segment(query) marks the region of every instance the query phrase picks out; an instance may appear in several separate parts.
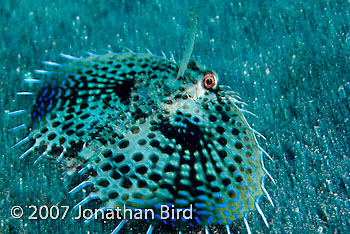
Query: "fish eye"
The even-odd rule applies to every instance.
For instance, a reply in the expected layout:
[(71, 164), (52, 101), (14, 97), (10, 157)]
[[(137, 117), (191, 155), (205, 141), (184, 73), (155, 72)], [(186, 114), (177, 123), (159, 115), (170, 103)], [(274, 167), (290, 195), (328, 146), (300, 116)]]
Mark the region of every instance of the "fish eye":
[(217, 83), (217, 78), (215, 74), (212, 73), (208, 73), (204, 76), (203, 81), (203, 85), (205, 89), (209, 89), (215, 87)]

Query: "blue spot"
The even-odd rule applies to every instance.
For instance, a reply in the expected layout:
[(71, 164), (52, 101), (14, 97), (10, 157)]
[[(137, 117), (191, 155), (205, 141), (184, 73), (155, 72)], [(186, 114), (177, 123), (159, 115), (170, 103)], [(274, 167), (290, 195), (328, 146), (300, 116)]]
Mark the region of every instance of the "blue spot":
[(240, 218), (238, 216), (235, 212), (232, 212), (232, 214), (236, 219)]
[[(217, 198), (221, 198), (222, 196), (222, 194), (220, 193), (214, 193), (214, 197)], [(218, 183), (216, 182), (211, 185), (214, 187), (219, 187)]]
[(167, 224), (167, 221), (163, 220), (162, 220), (164, 224)]
[[(144, 201), (139, 201), (135, 200), (134, 203), (141, 205), (145, 204), (144, 203)], [(142, 210), (143, 213), (145, 213), (145, 210)], [(50, 106), (52, 102), (53, 101), (50, 101)]]
[(221, 214), (220, 213), (216, 213), (216, 216), (219, 218), (221, 218)]
[(155, 214), (155, 218), (160, 219), (161, 219), (161, 216), (157, 214)]
[(151, 200), (147, 200), (146, 202), (151, 205), (152, 205), (152, 201)]
[(53, 97), (54, 93), (54, 91), (53, 89), (49, 97), (49, 98)]
[(56, 96), (55, 97), (55, 98), (59, 98), (59, 97), (61, 94), (61, 90), (62, 89), (58, 88), (58, 92)]
[(218, 224), (220, 224), (221, 225), (223, 221), (222, 220), (221, 218), (219, 221), (218, 219)]
[(182, 199), (178, 199), (180, 200), (177, 200), (179, 204), (187, 205), (188, 204), (187, 200)]
[(48, 91), (48, 89), (45, 89), (42, 95), (45, 96), (46, 96), (46, 95)]
[(193, 219), (195, 219), (199, 225), (200, 224), (202, 223), (198, 217), (197, 216)]
[(188, 220), (183, 217), (181, 217), (181, 220), (184, 222), (188, 222), (186, 221)]
[(49, 111), (51, 109), (52, 105), (52, 101), (51, 99), (48, 107), (47, 106), (47, 111)]
[(227, 204), (217, 204), (216, 207), (219, 208), (223, 208), (227, 207)]
[(207, 220), (207, 222), (210, 226), (211, 225), (213, 217), (214, 216), (210, 216)]
[(203, 210), (201, 211), (200, 211), (195, 212), (199, 215), (208, 215), (211, 213), (208, 211)]
[(188, 194), (187, 192), (182, 190), (183, 191), (179, 191), (178, 193), (179, 195), (186, 196), (187, 198)]
[(206, 204), (200, 203), (196, 203), (194, 204), (196, 208), (205, 208), (206, 206)]
[(224, 215), (228, 217), (230, 216), (229, 212), (228, 211), (224, 211)]

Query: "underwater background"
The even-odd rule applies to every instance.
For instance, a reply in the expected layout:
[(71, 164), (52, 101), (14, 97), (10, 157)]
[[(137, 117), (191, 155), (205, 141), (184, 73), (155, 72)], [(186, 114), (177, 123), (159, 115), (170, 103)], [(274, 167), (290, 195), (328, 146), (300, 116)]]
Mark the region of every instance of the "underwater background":
[[(25, 130), (12, 133), (7, 130), (23, 123), (29, 123), (30, 111), (23, 115), (10, 117), (5, 114), (5, 110), (11, 111), (29, 108), (34, 100), (25, 96), (16, 96), (16, 92), (29, 90), (23, 79), (33, 75), (33, 70), (43, 68), (42, 61), (64, 61), (58, 54), (63, 53), (79, 57), (87, 56), (86, 52), (102, 54), (110, 50), (117, 52), (126, 52), (128, 48), (138, 52), (145, 52), (148, 48), (152, 53), (161, 55), (162, 51), (169, 57), (172, 53), (177, 61), (181, 59), (188, 29), (188, 12), (193, 6), (198, 5), (199, 20), (198, 33), (192, 57), (219, 73), (220, 83), (231, 86), (248, 105), (247, 109), (259, 117), (246, 115), (249, 123), (266, 137), (266, 141), (259, 137), (260, 145), (272, 156), (273, 162), (265, 158), (265, 166), (276, 181), (276, 186), (268, 177), (265, 185), (274, 202), (274, 208), (265, 196), (259, 201), (271, 228), (266, 227), (257, 211), (251, 212), (247, 218), (253, 233), (350, 233), (350, 162), (349, 157), (350, 119), (350, 65), (350, 1), (292, 1), (286, 0), (256, 1), (252, 0), (238, 1), (199, 1), (195, 4), (191, 1), (134, 1), (78, 0), (71, 2), (59, 0), (39, 0), (33, 1), (3, 0), (0, 5), (0, 74), (1, 78), (0, 115), (1, 134), (0, 139), (0, 233), (110, 233), (118, 223), (98, 221), (86, 224), (81, 220), (73, 220), (69, 217), (63, 220), (28, 220), (30, 212), (27, 208), (22, 219), (11, 218), (10, 212), (11, 206), (48, 205), (63, 205), (74, 206), (82, 197), (69, 195), (70, 182), (63, 178), (62, 173), (55, 164), (43, 160), (34, 165), (35, 157), (28, 155), (23, 161), (17, 158), (26, 150), (26, 146), (12, 149), (13, 145), (25, 136)], [(146, 222), (129, 222), (120, 233), (145, 233), (148, 227)], [(231, 233), (247, 233), (244, 223), (240, 220), (231, 225)], [(224, 233), (226, 229), (218, 227), (217, 232)], [(155, 226), (155, 234), (159, 231)]]

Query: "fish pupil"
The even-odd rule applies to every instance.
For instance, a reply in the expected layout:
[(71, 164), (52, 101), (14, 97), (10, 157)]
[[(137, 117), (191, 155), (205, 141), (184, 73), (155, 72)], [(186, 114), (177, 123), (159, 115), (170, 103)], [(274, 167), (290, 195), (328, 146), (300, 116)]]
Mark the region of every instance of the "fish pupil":
[(211, 85), (213, 83), (212, 79), (207, 79), (206, 82), (207, 85)]

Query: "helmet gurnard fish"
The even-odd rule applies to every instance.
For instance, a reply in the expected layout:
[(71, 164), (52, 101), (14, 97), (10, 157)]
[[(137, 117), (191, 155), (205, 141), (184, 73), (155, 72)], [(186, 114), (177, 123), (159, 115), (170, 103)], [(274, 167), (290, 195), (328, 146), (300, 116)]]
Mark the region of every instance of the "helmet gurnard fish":
[[(148, 53), (136, 53), (132, 51), (125, 53), (108, 52), (102, 55), (89, 54), (85, 59), (62, 54), (69, 61), (64, 63), (44, 62), (52, 69), (35, 71), (44, 77), (40, 79), (30, 79), (26, 81), (43, 84), (32, 107), (29, 134), (15, 146), (30, 142), (30, 146), (19, 158), (23, 158), (33, 151), (40, 155), (39, 159), (52, 159), (58, 162), (71, 174), (78, 173), (86, 178), (69, 192), (74, 194), (88, 186), (92, 187), (89, 194), (75, 207), (79, 208), (92, 200), (100, 200), (99, 212), (119, 208), (145, 211), (150, 208), (154, 214), (155, 220), (149, 220), (150, 225), (146, 234), (152, 233), (153, 227), (159, 223), (177, 227), (180, 232), (196, 225), (202, 226), (208, 234), (210, 225), (226, 225), (227, 233), (230, 234), (230, 225), (234, 220), (243, 219), (250, 234), (247, 216), (250, 211), (257, 210), (268, 227), (268, 223), (259, 205), (259, 198), (265, 194), (273, 206), (273, 203), (264, 186), (265, 175), (270, 176), (263, 163), (263, 155), (268, 155), (259, 145), (256, 138), (257, 133), (246, 120), (242, 103), (236, 93), (219, 84), (219, 78), (216, 72), (190, 59), (194, 42), (193, 38), (187, 47), (181, 64), (177, 64), (174, 60)], [(162, 217), (162, 204), (176, 210), (187, 209), (191, 211), (189, 216)], [(112, 233), (117, 233), (122, 229), (127, 217), (123, 218)], [(190, 32), (194, 38), (197, 23), (193, 23)], [(21, 94), (31, 94), (31, 92), (21, 92)]]
[(176, 227), (199, 225), (206, 227), (215, 224), (228, 225), (238, 219), (246, 219), (248, 212), (257, 209), (267, 223), (258, 203), (258, 199), (265, 193), (272, 203), (264, 187), (264, 177), (268, 173), (263, 164), (263, 150), (259, 145), (255, 136), (256, 132), (250, 127), (245, 118), (241, 103), (233, 92), (227, 91), (220, 86), (217, 73), (193, 61), (188, 63), (182, 76), (178, 77), (179, 65), (171, 59), (155, 55), (131, 52), (118, 54), (113, 52), (103, 55), (92, 55), (82, 59), (64, 55), (70, 62), (60, 64), (51, 62), (47, 64), (55, 68), (49, 71), (36, 71), (46, 77), (40, 81), (44, 84), (37, 94), (32, 110), (32, 122), (29, 128), (29, 134), (19, 145), (31, 140), (32, 146), (20, 156), (22, 158), (31, 152), (39, 152), (42, 158), (48, 158), (57, 160), (68, 169), (87, 175), (86, 180), (71, 190), (72, 195), (90, 184), (94, 189), (78, 206), (94, 199), (100, 199), (102, 209), (114, 208), (123, 206), (136, 209), (153, 209), (159, 219), (160, 204), (167, 204), (177, 208), (193, 208), (192, 219), (175, 219), (161, 220), (166, 223), (173, 223)]

